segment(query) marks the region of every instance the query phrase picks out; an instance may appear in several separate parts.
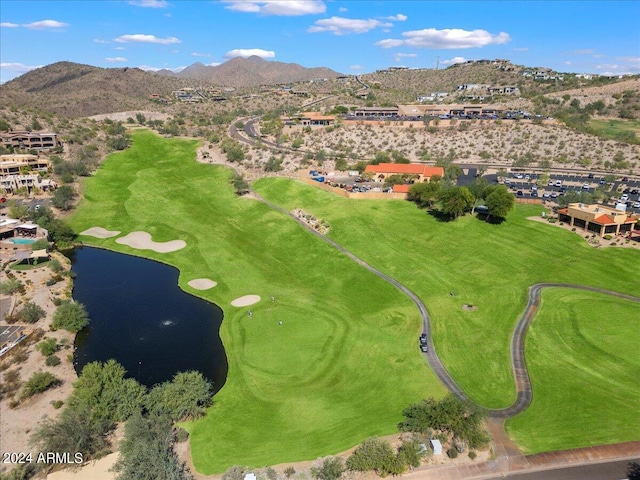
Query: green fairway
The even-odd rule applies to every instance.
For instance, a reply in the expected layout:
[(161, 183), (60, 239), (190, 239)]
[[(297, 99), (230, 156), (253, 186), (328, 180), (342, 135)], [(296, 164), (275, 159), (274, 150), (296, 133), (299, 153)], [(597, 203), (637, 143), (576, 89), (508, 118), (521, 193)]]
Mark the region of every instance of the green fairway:
[[(94, 226), (121, 231), (122, 236), (134, 231), (148, 231), (156, 243), (179, 239), (186, 242), (185, 249), (163, 254), (116, 244), (116, 237), (105, 240), (83, 235), (82, 242), (158, 260), (179, 267), (181, 288), (220, 305), (224, 312), (221, 334), (229, 362), (228, 379), (205, 418), (189, 426), (193, 458), (196, 468), (203, 473), (221, 472), (233, 464), (259, 466), (310, 459), (350, 448), (370, 436), (394, 433), (402, 410), (409, 404), (431, 395), (441, 397), (445, 392), (419, 353), (417, 338), (421, 328), (417, 309), (402, 293), (310, 234), (288, 217), (255, 200), (235, 197), (229, 184), (232, 171), (220, 166), (198, 164), (195, 160), (196, 141), (165, 139), (146, 131), (136, 131), (131, 149), (110, 156), (84, 185), (84, 199), (69, 221), (77, 233)], [(231, 301), (246, 294), (259, 294), (263, 299), (252, 307), (236, 308), (229, 305)], [(197, 291), (187, 285), (190, 280), (206, 277), (219, 283), (211, 290)]]
[(590, 292), (580, 292), (568, 289), (553, 289), (543, 291), (541, 307), (530, 327), (526, 343), (526, 355), (534, 392), (533, 402), (525, 412), (506, 422), (507, 431), (528, 453), (532, 453), (564, 449), (569, 445), (578, 447), (635, 440), (640, 439), (640, 381), (640, 352), (639, 346), (640, 307), (638, 303)]
[[(450, 373), (475, 402), (489, 408), (507, 407), (515, 400), (515, 392), (509, 354), (510, 340), (515, 323), (524, 310), (529, 286), (540, 282), (562, 282), (597, 286), (630, 294), (637, 294), (637, 270), (640, 263), (640, 251), (627, 249), (596, 249), (589, 247), (579, 235), (546, 224), (526, 220), (527, 216), (539, 216), (542, 209), (538, 206), (518, 206), (501, 225), (491, 225), (470, 216), (448, 223), (440, 222), (410, 202), (377, 200), (349, 200), (295, 181), (284, 179), (261, 179), (254, 186), (257, 192), (287, 209), (301, 208), (331, 224), (330, 237), (369, 263), (402, 282), (419, 295), (432, 315), (433, 335), (437, 351)], [(476, 305), (472, 312), (462, 308), (463, 304)]]
[(603, 120), (589, 119), (589, 126), (596, 132), (607, 137), (614, 138), (621, 132), (632, 132), (636, 134), (636, 136), (640, 136), (640, 120)]

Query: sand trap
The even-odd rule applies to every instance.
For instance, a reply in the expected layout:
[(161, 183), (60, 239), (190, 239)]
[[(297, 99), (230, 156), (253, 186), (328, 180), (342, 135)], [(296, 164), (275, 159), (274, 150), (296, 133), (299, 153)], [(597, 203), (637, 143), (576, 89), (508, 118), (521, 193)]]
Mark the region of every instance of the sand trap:
[(239, 307), (248, 306), (256, 303), (260, 301), (261, 297), (257, 295), (246, 295), (236, 299), (231, 302), (231, 305), (235, 307)]
[(146, 232), (138, 231), (136, 232), (132, 232), (123, 237), (116, 239), (116, 243), (126, 245), (136, 249), (147, 249), (162, 253), (166, 253), (179, 250), (185, 247), (187, 243), (182, 240), (176, 240), (165, 242), (153, 242), (150, 234)]
[(120, 231), (112, 231), (105, 229), (101, 227), (92, 227), (80, 233), (80, 235), (92, 236), (98, 238), (108, 238), (116, 236), (120, 234)]
[(206, 290), (215, 287), (218, 283), (208, 278), (198, 278), (200, 279), (195, 279), (188, 282), (188, 285), (195, 289), (200, 290)]

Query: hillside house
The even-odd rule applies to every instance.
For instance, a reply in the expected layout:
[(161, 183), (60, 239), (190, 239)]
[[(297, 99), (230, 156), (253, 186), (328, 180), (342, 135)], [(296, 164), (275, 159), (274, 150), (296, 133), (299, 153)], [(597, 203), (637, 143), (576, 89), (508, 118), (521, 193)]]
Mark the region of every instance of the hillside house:
[(639, 218), (638, 216), (628, 215), (626, 212), (605, 206), (596, 204), (570, 203), (567, 207), (558, 210), (558, 217), (561, 222), (567, 223), (571, 226), (603, 236), (607, 234), (612, 235), (618, 235), (631, 232)]
[(16, 149), (24, 149), (47, 150), (58, 147), (63, 145), (57, 136), (57, 133), (45, 131), (36, 132), (20, 131), (11, 131), (7, 133), (0, 133), (0, 142), (3, 147)]
[(46, 172), (50, 166), (50, 161), (46, 158), (35, 155), (27, 154), (10, 154), (6, 155), (0, 155), (0, 175), (18, 174), (27, 171), (41, 171)]
[(409, 175), (414, 176), (416, 182), (429, 182), (434, 175), (444, 176), (444, 171), (443, 167), (428, 166), (423, 164), (408, 164), (383, 163), (376, 165), (367, 165), (363, 173), (372, 175), (372, 181), (380, 183), (384, 183), (387, 178), (394, 175)]

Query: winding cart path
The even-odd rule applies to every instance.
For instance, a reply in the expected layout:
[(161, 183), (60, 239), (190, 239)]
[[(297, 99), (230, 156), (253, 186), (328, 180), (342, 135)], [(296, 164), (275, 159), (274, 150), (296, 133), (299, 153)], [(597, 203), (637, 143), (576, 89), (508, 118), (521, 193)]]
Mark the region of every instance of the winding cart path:
[[(532, 402), (532, 387), (525, 360), (525, 339), (528, 327), (538, 311), (541, 291), (546, 288), (567, 288), (604, 294), (640, 303), (640, 297), (633, 296), (600, 288), (573, 284), (559, 283), (539, 283), (530, 287), (528, 302), (515, 327), (511, 342), (510, 351), (512, 367), (514, 374), (516, 386), (516, 400), (511, 406), (501, 409), (491, 409), (487, 410), (489, 417), (500, 419), (512, 417), (524, 411)], [(270, 207), (287, 215), (292, 218), (310, 232), (350, 258), (355, 262), (396, 287), (410, 298), (418, 308), (423, 322), (423, 331), (427, 336), (428, 351), (424, 354), (429, 364), (445, 387), (463, 401), (469, 400), (464, 392), (447, 371), (437, 354), (435, 346), (432, 340), (430, 318), (427, 308), (420, 298), (408, 288), (398, 281), (365, 262), (339, 244), (316, 231), (290, 212), (268, 201), (252, 191), (252, 196)]]

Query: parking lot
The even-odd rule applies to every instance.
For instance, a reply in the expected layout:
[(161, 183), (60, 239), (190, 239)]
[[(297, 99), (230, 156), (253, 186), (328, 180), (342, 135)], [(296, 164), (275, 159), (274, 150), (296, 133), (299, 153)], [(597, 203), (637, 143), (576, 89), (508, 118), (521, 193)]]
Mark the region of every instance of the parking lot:
[(632, 180), (623, 176), (616, 176), (616, 180), (611, 183), (607, 183), (602, 175), (594, 174), (577, 175), (573, 174), (561, 174), (551, 173), (545, 185), (538, 185), (539, 173), (516, 172), (503, 181), (517, 198), (540, 198), (545, 202), (557, 202), (560, 197), (573, 190), (584, 192), (595, 193), (597, 188), (602, 188), (609, 198), (605, 198), (604, 204), (614, 207), (618, 203), (626, 204), (626, 211), (640, 213), (640, 180)]

